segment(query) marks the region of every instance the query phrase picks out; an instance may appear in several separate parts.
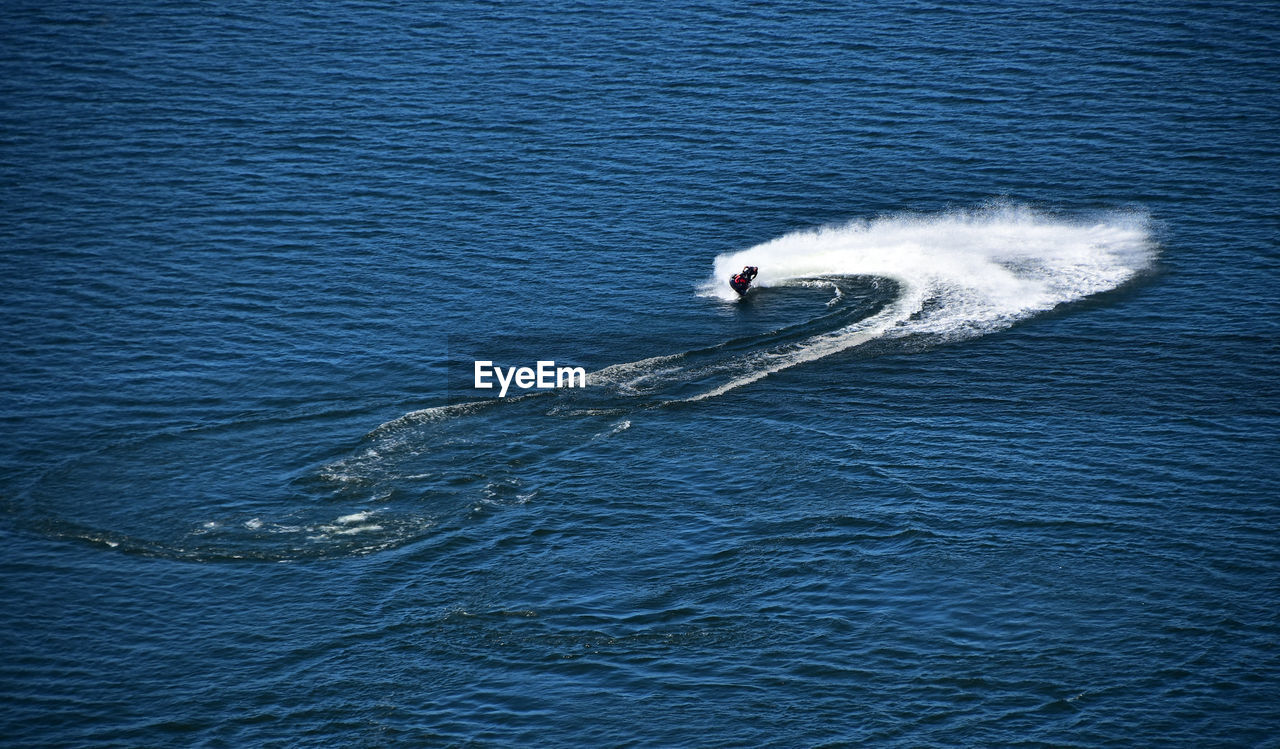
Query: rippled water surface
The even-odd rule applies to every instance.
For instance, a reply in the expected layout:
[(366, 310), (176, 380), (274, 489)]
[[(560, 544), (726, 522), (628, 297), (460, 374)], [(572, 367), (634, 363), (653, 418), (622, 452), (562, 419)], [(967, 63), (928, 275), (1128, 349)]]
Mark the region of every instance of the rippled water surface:
[[(1027, 3), (357, 4), (302, 5), (9, 3), (0, 12), (0, 586), (0, 742), (18, 745), (1188, 745), (1274, 746), (1280, 731), (1280, 474), (1279, 309), (1280, 13), (1263, 3), (1133, 3), (1108, 9)], [(528, 366), (543, 358), (586, 371), (587, 388), (497, 393), (471, 387), (475, 360)], [(745, 263), (761, 268), (756, 288), (738, 300), (726, 278)]]

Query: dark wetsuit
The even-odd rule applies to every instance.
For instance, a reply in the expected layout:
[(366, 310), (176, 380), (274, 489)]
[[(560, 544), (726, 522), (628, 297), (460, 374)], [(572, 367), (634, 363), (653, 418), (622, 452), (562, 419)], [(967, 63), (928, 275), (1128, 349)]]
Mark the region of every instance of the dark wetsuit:
[(737, 293), (742, 294), (750, 287), (750, 284), (758, 272), (755, 267), (746, 267), (742, 273), (735, 274), (730, 281), (730, 285)]

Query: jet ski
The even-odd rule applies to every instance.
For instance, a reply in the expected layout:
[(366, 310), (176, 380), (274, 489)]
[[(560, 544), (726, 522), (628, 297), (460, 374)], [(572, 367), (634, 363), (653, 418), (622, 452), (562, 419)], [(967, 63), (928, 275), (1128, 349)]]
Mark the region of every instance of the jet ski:
[(750, 266), (745, 266), (743, 271), (732, 276), (729, 282), (732, 289), (740, 295), (745, 294), (758, 273), (758, 267)]

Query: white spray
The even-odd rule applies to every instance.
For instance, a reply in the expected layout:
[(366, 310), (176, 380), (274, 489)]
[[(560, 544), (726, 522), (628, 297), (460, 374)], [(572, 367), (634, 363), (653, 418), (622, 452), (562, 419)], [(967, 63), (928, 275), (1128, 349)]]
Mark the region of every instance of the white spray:
[(742, 251), (720, 255), (715, 259), (713, 275), (703, 284), (702, 293), (729, 301), (738, 298), (726, 281), (732, 273), (745, 265), (759, 266), (758, 287), (794, 284), (821, 277), (857, 275), (888, 278), (898, 282), (902, 293), (894, 303), (875, 316), (773, 352), (762, 352), (752, 370), (696, 398), (712, 397), (785, 368), (812, 361), (883, 336), (930, 334), (950, 339), (971, 337), (1002, 329), (1039, 312), (1118, 287), (1151, 266), (1156, 254), (1147, 215), (1136, 212), (1111, 212), (1088, 221), (1068, 221), (1019, 206), (1001, 205), (979, 210), (927, 215), (899, 215), (792, 233)]
[(760, 266), (758, 285), (768, 287), (824, 276), (857, 275), (892, 278), (901, 285), (907, 304), (900, 310), (908, 317), (920, 313), (925, 300), (935, 299), (929, 314), (912, 321), (903, 332), (984, 333), (1062, 304), (1115, 288), (1150, 266), (1156, 254), (1146, 214), (1130, 212), (1105, 214), (1092, 221), (1066, 221), (1022, 207), (1004, 205), (977, 211), (927, 215), (893, 216), (792, 233), (742, 251), (720, 255), (715, 261), (713, 276), (703, 287), (704, 293), (731, 300), (736, 297), (726, 282), (731, 273), (746, 264)]

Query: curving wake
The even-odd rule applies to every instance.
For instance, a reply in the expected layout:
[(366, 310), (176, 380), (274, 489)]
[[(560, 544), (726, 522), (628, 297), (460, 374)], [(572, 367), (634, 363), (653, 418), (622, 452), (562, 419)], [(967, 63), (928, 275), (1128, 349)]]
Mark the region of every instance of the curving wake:
[[(163, 466), (168, 455), (190, 455), (185, 441), (211, 441), (209, 466), (230, 470), (244, 461), (231, 425), (221, 425), (215, 434), (157, 435), (110, 448), (50, 474), (36, 491), (52, 512), (41, 520), (42, 532), (86, 539), (134, 552), (194, 559), (294, 559), (365, 554), (437, 535), (462, 532), (496, 506), (529, 503), (564, 479), (561, 461), (594, 444), (621, 435), (645, 410), (713, 398), (784, 370), (867, 344), (910, 337), (927, 343), (955, 341), (997, 331), (1055, 307), (1119, 287), (1150, 268), (1157, 253), (1146, 214), (1113, 211), (1084, 220), (1064, 218), (1018, 206), (1001, 206), (931, 215), (895, 215), (789, 234), (750, 248), (718, 256), (699, 294), (723, 304), (739, 299), (726, 280), (742, 266), (759, 266), (751, 293), (760, 305), (795, 295), (817, 296), (810, 318), (763, 334), (610, 366), (588, 374), (588, 387), (433, 407), (408, 413), (373, 429), (354, 449), (344, 449), (280, 487), (263, 486), (260, 495), (219, 502), (189, 491), (190, 486), (218, 486), (216, 474), (192, 482), (201, 469), (171, 458), (172, 482), (147, 473), (149, 486), (131, 485), (140, 504), (149, 496), (161, 512), (95, 513), (100, 505), (76, 500), (70, 487), (92, 485), (101, 471), (127, 472), (130, 465)], [(238, 427), (244, 437), (260, 427), (246, 422)], [(67, 513), (56, 511), (65, 494)]]
[[(739, 252), (717, 256), (712, 274), (699, 289), (703, 295), (733, 302), (741, 296), (722, 280), (744, 265), (761, 268), (754, 284), (765, 288), (810, 285), (825, 279), (836, 291), (828, 306), (842, 302), (846, 283), (857, 278), (888, 281), (896, 287), (896, 295), (868, 314), (782, 345), (766, 346), (737, 361), (723, 363), (738, 375), (690, 399), (711, 398), (790, 367), (820, 359), (880, 338), (922, 335), (949, 342), (993, 332), (1052, 308), (1120, 287), (1150, 267), (1156, 255), (1148, 215), (1136, 212), (1111, 212), (1083, 222), (1066, 220), (1023, 207), (1003, 205), (976, 211), (958, 211), (940, 215), (899, 215), (792, 233)], [(617, 374), (645, 371), (650, 361), (613, 366), (600, 373), (603, 381), (615, 380)], [(653, 366), (665, 366), (678, 356), (651, 360)]]

